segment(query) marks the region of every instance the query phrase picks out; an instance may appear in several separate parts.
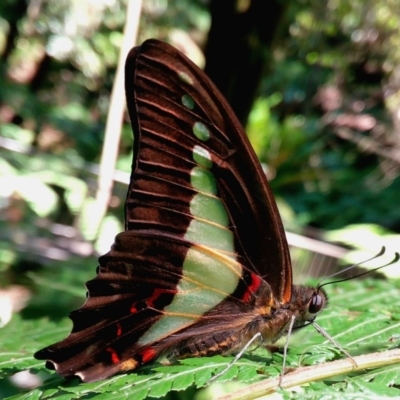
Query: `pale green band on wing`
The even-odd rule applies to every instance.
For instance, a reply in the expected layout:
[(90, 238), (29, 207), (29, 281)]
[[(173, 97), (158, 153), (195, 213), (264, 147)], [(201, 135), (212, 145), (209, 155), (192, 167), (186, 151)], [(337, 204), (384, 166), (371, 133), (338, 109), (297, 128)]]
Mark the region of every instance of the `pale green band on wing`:
[(228, 229), (224, 229), (219, 226), (210, 224), (205, 221), (192, 220), (185, 235), (185, 239), (204, 245), (213, 249), (219, 250), (233, 254), (234, 254), (233, 240), (233, 236), (232, 232)]
[[(236, 289), (242, 272), (240, 264), (236, 262), (236, 257), (233, 232), (229, 228), (230, 223), (228, 214), (224, 204), (218, 196), (218, 189), (215, 177), (211, 171), (212, 163), (210, 152), (200, 146), (196, 145), (193, 150), (193, 159), (198, 165), (191, 170), (190, 178), (192, 187), (197, 191), (190, 203), (190, 212), (193, 217), (183, 238), (194, 244), (188, 251), (183, 263), (182, 276), (176, 288), (177, 292), (169, 305), (164, 308), (165, 313), (138, 341), (138, 345), (146, 345), (159, 340), (191, 325), (199, 320), (202, 315), (215, 307)], [(202, 141), (209, 140), (210, 132), (204, 124), (198, 122), (194, 125), (193, 132)], [(204, 250), (199, 246), (205, 246)]]
[(187, 73), (183, 72), (178, 72), (178, 76), (180, 80), (181, 79), (184, 82), (188, 84), (193, 85), (193, 81), (192, 79)]
[(193, 132), (195, 136), (199, 139), (203, 141), (207, 141), (210, 137), (210, 132), (206, 125), (200, 122), (196, 122), (193, 127)]
[(201, 193), (197, 193), (193, 198), (190, 204), (190, 211), (193, 216), (210, 221), (215, 224), (220, 225), (224, 227), (228, 227), (229, 223), (229, 218), (225, 208), (222, 202), (219, 198)]
[(191, 184), (193, 188), (201, 192), (210, 193), (208, 194), (217, 195), (217, 185), (214, 176), (210, 171), (200, 167), (194, 167), (191, 172)]
[(165, 315), (158, 321), (139, 339), (138, 344), (143, 345), (151, 343), (169, 335), (194, 323), (205, 313), (213, 308), (226, 298), (226, 296), (234, 291), (237, 285), (241, 272), (241, 268), (236, 262), (232, 262), (227, 265), (221, 260), (206, 253), (200, 249), (193, 247), (188, 252), (183, 265), (183, 277), (180, 281), (177, 287), (178, 292), (174, 297), (173, 302), (164, 309), (165, 313), (170, 313), (189, 314), (180, 316), (174, 315)]
[(203, 167), (209, 170), (212, 166), (211, 154), (205, 149), (203, 147), (196, 145), (193, 150), (193, 159), (198, 165)]
[(194, 108), (195, 104), (194, 99), (190, 96), (186, 94), (182, 96), (181, 100), (183, 105), (187, 108), (191, 110)]

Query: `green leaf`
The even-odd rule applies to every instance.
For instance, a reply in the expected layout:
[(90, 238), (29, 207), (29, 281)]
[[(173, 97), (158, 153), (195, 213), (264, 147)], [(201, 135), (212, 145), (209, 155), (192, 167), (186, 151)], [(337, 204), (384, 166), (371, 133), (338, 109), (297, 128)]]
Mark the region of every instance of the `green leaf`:
[[(41, 386), (25, 394), (17, 395), (13, 399), (70, 399), (95, 396), (99, 399), (121, 399), (132, 398), (140, 400), (148, 397), (161, 398), (172, 392), (179, 392), (207, 387), (204, 393), (221, 393), (227, 390), (235, 392), (278, 376), (282, 366), (282, 355), (278, 353), (269, 354), (265, 349), (259, 348), (242, 356), (233, 366), (207, 388), (210, 378), (224, 369), (234, 357), (221, 356), (183, 359), (168, 366), (156, 364), (146, 366), (130, 374), (118, 375), (104, 381), (91, 383), (80, 383), (78, 379), (66, 380), (45, 369), (43, 362), (35, 360), (31, 355), (37, 350), (66, 336), (72, 327), (68, 319), (56, 322), (47, 319), (27, 320), (15, 315), (10, 323), (0, 330), (0, 387), (13, 373), (29, 369), (40, 377), (50, 376)], [(400, 342), (398, 334), (400, 327), (399, 315), (400, 301), (398, 294), (400, 283), (375, 280), (345, 282), (329, 287), (330, 305), (318, 318), (318, 323), (354, 356), (372, 352), (398, 348)], [(398, 365), (381, 365), (371, 370), (333, 376), (317, 383), (301, 386), (301, 398), (347, 399), (362, 398), (387, 398), (400, 396), (400, 369)], [(318, 363), (346, 358), (330, 342), (313, 330), (311, 326), (292, 336), (287, 361), (287, 367), (295, 368), (310, 364), (318, 372)], [(298, 392), (287, 389), (286, 393), (293, 397)]]

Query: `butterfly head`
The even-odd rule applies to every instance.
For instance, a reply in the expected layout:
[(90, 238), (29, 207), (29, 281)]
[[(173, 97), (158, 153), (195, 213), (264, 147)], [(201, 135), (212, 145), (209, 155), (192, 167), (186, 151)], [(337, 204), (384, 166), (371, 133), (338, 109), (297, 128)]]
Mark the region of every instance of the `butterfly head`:
[(320, 311), (326, 307), (328, 303), (328, 298), (326, 293), (323, 289), (319, 288), (315, 288), (302, 286), (295, 286), (293, 290), (293, 295), (291, 303), (291, 308), (295, 310), (295, 314), (296, 320), (294, 326), (295, 329), (303, 327), (313, 322), (316, 318)]
[(326, 307), (328, 300), (326, 292), (322, 289), (316, 288), (318, 289), (314, 289), (312, 295), (307, 304), (307, 310), (305, 314), (306, 320), (311, 322), (315, 319), (317, 315), (322, 309)]

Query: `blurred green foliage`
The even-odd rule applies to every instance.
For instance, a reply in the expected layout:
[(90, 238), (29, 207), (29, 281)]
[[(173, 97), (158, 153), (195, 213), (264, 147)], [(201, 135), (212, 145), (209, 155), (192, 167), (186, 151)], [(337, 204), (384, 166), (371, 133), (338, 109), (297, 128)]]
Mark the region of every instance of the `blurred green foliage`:
[(400, 218), (399, 209), (396, 205), (399, 188), (399, 159), (395, 156), (399, 147), (397, 111), (399, 104), (398, 94), (399, 34), (397, 28), (400, 24), (395, 2), (389, 1), (338, 1), (316, 2), (307, 1), (294, 2), (288, 11), (284, 25), (288, 33), (279, 36), (274, 47), (274, 59), (264, 77), (260, 99), (256, 102), (251, 115), (248, 130), (259, 155), (268, 165), (272, 175), (277, 177), (271, 183), (275, 192), (284, 197), (298, 216), (300, 223), (326, 229), (339, 228), (351, 223), (378, 223), (398, 232)]
[[(95, 275), (95, 249), (107, 250), (117, 232), (123, 228), (123, 205), (127, 185), (116, 182), (110, 208), (97, 239), (90, 227), (94, 212), (92, 200), (97, 184), (97, 167), (102, 149), (104, 128), (121, 43), (127, 1), (115, 0), (91, 2), (67, 0), (45, 1), (5, 0), (0, 4), (0, 287), (22, 285), (30, 290), (31, 299), (22, 315), (26, 320), (48, 315), (56, 320), (81, 304), (81, 299), (73, 301), (57, 291), (57, 282), (76, 287)], [(398, 152), (400, 147), (399, 114), (400, 17), (396, 0), (329, 0), (321, 2), (298, 0), (291, 1), (271, 49), (272, 56), (265, 69), (259, 92), (248, 120), (247, 130), (258, 155), (267, 168), (274, 192), (290, 206), (288, 222), (293, 229), (310, 226), (326, 230), (343, 228), (351, 224), (373, 223), (400, 232), (400, 209), (397, 204), (400, 187)], [(205, 44), (211, 20), (207, 0), (146, 0), (143, 5), (138, 43), (152, 36), (174, 42), (178, 36), (192, 49)], [(132, 155), (132, 138), (130, 128), (126, 117), (120, 145), (119, 169), (129, 175)], [(246, 1), (238, 1), (239, 7), (246, 7)]]

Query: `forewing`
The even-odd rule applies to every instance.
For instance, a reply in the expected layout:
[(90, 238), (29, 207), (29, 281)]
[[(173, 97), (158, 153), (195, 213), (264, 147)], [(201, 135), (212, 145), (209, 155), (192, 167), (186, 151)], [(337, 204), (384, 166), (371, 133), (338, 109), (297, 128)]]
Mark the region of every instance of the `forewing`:
[[(202, 158), (202, 152), (206, 153), (205, 160), (210, 154), (212, 165), (210, 169), (217, 185), (217, 192), (229, 217), (229, 228), (234, 234), (234, 249), (243, 265), (267, 281), (277, 299), (287, 303), (290, 299), (292, 278), (289, 252), (281, 219), (264, 173), (256, 156), (240, 124), (227, 102), (206, 75), (187, 58), (171, 46), (155, 40), (150, 40), (131, 52), (126, 65), (126, 89), (128, 105), (135, 136), (133, 174), (126, 204), (126, 229), (164, 232), (184, 237), (193, 217), (190, 207), (191, 201), (198, 191), (207, 190), (206, 186), (193, 189), (193, 170), (196, 166), (195, 156)], [(213, 215), (200, 211), (201, 218), (212, 221)], [(218, 237), (208, 235), (213, 243), (218, 243)]]

